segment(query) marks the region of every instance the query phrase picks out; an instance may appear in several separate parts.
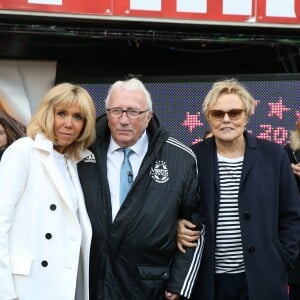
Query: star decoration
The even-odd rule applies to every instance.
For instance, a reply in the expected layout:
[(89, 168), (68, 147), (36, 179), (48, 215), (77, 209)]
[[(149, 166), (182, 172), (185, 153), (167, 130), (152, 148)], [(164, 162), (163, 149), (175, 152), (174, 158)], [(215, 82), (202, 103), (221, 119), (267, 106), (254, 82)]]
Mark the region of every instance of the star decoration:
[(200, 138), (196, 138), (192, 141), (192, 145), (193, 145), (203, 140), (203, 139), (199, 137)]
[(283, 114), (283, 112), (287, 112), (291, 110), (290, 108), (286, 107), (285, 106), (282, 101), (282, 100), (281, 96), (278, 101), (279, 102), (273, 103), (268, 103), (270, 110), (268, 114), (269, 117), (273, 116), (277, 116), (280, 120), (282, 120)]
[(185, 120), (184, 121), (181, 125), (187, 127), (190, 132), (192, 132), (196, 127), (200, 127), (204, 124), (200, 121), (199, 116), (200, 118), (200, 112), (198, 112), (195, 114), (191, 114), (188, 112), (186, 112)]

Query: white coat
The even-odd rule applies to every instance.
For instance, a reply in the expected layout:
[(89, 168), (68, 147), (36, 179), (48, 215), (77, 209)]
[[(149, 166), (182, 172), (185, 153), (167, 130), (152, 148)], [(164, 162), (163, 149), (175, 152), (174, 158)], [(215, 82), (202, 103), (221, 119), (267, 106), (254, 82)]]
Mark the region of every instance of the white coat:
[[(78, 288), (80, 293), (76, 299), (81, 300), (88, 300), (88, 273), (90, 244), (92, 235), (90, 222), (86, 210), (82, 191), (77, 172), (76, 162), (69, 159), (67, 163), (76, 192), (79, 204), (78, 215), (71, 209), (72, 205), (67, 186), (54, 161), (53, 144), (39, 133), (34, 141), (30, 137), (21, 138), (8, 147), (3, 155), (0, 166), (0, 300), (74, 300), (79, 261), (79, 256), (81, 255), (83, 277)], [(85, 150), (82, 154), (82, 158), (87, 156), (92, 152)]]

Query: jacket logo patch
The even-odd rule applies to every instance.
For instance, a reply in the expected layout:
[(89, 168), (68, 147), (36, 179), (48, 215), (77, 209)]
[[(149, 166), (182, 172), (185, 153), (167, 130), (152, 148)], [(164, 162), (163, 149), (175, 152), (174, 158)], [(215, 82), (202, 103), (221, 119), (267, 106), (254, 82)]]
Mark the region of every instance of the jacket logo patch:
[(86, 162), (91, 163), (96, 163), (95, 157), (94, 154), (91, 154), (82, 161)]
[(162, 161), (156, 161), (154, 167), (155, 168), (151, 168), (150, 173), (150, 175), (153, 179), (155, 181), (158, 183), (164, 183), (168, 181), (169, 179), (168, 172), (167, 163)]

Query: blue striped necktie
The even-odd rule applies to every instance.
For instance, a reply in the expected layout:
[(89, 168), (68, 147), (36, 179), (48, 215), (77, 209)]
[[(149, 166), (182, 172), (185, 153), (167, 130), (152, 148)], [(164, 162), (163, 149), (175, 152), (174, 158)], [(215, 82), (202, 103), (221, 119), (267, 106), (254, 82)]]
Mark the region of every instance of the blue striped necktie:
[(133, 150), (129, 148), (123, 148), (122, 150), (124, 153), (124, 158), (121, 166), (120, 173), (120, 204), (121, 206), (123, 202), (126, 197), (129, 190), (131, 186), (133, 179), (133, 174), (132, 167), (130, 162), (129, 157), (133, 152)]

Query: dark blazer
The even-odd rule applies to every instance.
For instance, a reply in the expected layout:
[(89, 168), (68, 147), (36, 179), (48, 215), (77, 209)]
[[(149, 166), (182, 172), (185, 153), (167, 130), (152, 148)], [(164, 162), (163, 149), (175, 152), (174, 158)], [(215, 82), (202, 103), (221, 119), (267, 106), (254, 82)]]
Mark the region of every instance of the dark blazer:
[[(293, 270), (289, 271), (288, 278), (289, 284), (298, 285), (300, 285), (300, 255), (296, 261)], [(293, 150), (291, 148), (289, 143), (285, 146), (285, 150), (287, 151), (291, 163), (296, 163), (296, 164), (300, 162), (300, 149), (297, 149), (293, 154)], [(299, 192), (300, 192), (300, 177), (295, 175), (295, 177), (297, 184)]]
[[(300, 201), (294, 176), (292, 172), (287, 154), (281, 146), (271, 142), (256, 138), (245, 132), (246, 147), (240, 185), (239, 200), (239, 212), (243, 245), (243, 250), (249, 295), (249, 300), (287, 300), (287, 270), (291, 267), (298, 254), (298, 247), (300, 235)], [(213, 137), (191, 147), (197, 157), (199, 173), (200, 195), (205, 213), (206, 239), (202, 261), (192, 299), (214, 300), (214, 267), (215, 233), (219, 194), (219, 182), (215, 141)]]

